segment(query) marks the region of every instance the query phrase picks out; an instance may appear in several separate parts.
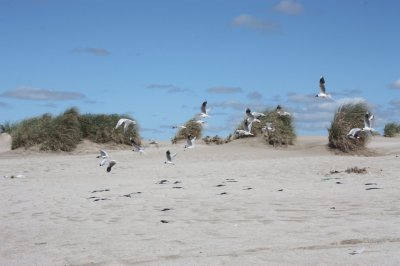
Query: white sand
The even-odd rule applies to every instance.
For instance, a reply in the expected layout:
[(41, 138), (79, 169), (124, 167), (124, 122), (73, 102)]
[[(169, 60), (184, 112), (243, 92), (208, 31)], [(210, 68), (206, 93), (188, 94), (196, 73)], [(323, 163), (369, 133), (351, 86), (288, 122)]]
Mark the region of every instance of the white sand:
[[(110, 174), (99, 166), (96, 158), (99, 146), (85, 143), (73, 154), (50, 154), (15, 151), (0, 153), (0, 265), (400, 265), (400, 156), (400, 139), (374, 138), (369, 146), (379, 154), (372, 157), (334, 155), (325, 148), (326, 138), (309, 138), (300, 138), (297, 145), (288, 149), (274, 149), (266, 145), (260, 147), (254, 139), (242, 140), (220, 146), (199, 145), (193, 150), (183, 151), (183, 144), (148, 148), (145, 157), (130, 151), (108, 150), (117, 163)], [(329, 174), (330, 170), (342, 171), (353, 166), (367, 167), (367, 174)], [(175, 165), (164, 165), (166, 149), (178, 153)], [(3, 178), (3, 176), (23, 174), (26, 178)], [(353, 255), (348, 253), (364, 247), (364, 253)], [(130, 198), (121, 195), (141, 191)], [(107, 198), (109, 200), (95, 201), (89, 197)], [(167, 184), (156, 184), (163, 179), (168, 180)], [(101, 188), (109, 191), (90, 193)], [(365, 190), (369, 187), (377, 187), (383, 189)], [(378, 183), (368, 187), (365, 183)], [(161, 211), (164, 207), (172, 210)], [(163, 219), (170, 223), (160, 223)]]

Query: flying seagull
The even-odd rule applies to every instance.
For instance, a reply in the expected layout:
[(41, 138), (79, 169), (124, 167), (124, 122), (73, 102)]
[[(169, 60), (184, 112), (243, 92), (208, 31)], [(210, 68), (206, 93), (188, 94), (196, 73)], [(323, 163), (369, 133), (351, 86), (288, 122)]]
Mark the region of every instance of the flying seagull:
[(100, 150), (100, 155), (99, 155), (95, 158), (100, 158), (102, 159), (99, 164), (101, 166), (102, 166), (108, 161), (110, 157), (108, 153), (104, 150)]
[(179, 128), (182, 129), (186, 129), (187, 127), (183, 125), (179, 125), (181, 126), (172, 126), (173, 129)]
[(325, 82), (325, 80), (323, 76), (321, 76), (320, 79), (319, 83), (320, 91), (315, 97), (323, 98), (327, 98), (331, 99), (331, 95), (326, 93)]
[(279, 105), (276, 107), (276, 112), (277, 112), (279, 116), (289, 116), (292, 115), (288, 112), (284, 111), (282, 107)]
[(364, 130), (360, 128), (352, 128), (347, 135), (347, 137), (351, 138), (352, 139), (359, 139), (361, 134), (361, 132), (365, 131)]
[(199, 118), (203, 118), (210, 117), (208, 113), (209, 113), (210, 109), (206, 109), (207, 101), (204, 101), (201, 106), (201, 113), (199, 114), (198, 115)]
[(167, 149), (166, 154), (167, 161), (163, 162), (166, 164), (174, 164), (173, 161), (174, 158), (176, 157), (177, 153), (175, 153), (171, 155), (170, 151), (168, 150)]
[(136, 143), (132, 137), (130, 139), (131, 144), (133, 147), (133, 151), (135, 152), (139, 152), (141, 155), (145, 153), (145, 152), (144, 148)]
[(254, 122), (250, 122), (250, 124), (246, 119), (244, 122), (244, 129), (237, 129), (235, 132), (236, 134), (241, 135), (249, 136), (253, 136), (252, 132), (251, 134), (252, 123)]
[(184, 148), (188, 148), (189, 149), (194, 148), (194, 143), (196, 139), (196, 137), (193, 137), (190, 133), (187, 137), (187, 143)]
[(260, 122), (260, 120), (258, 118), (262, 116), (265, 116), (265, 114), (256, 112), (251, 112), (250, 108), (247, 108), (246, 110), (246, 114), (248, 118), (248, 121), (252, 123), (253, 122)]
[(365, 113), (364, 120), (364, 126), (363, 130), (366, 131), (371, 132), (376, 130), (373, 128), (372, 127), (372, 120), (374, 119), (374, 115), (370, 113), (368, 111)]
[(124, 118), (120, 118), (115, 128), (116, 129), (123, 124), (124, 124), (124, 133), (126, 134), (128, 128), (130, 124), (135, 125), (136, 123), (136, 122), (130, 119)]

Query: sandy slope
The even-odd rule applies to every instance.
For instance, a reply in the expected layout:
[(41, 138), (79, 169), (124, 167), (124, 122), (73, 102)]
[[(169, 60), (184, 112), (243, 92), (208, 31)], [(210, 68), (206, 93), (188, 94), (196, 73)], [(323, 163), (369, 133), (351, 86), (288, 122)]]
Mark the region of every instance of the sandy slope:
[[(0, 154), (0, 176), (23, 174), (26, 178), (0, 178), (0, 240), (0, 265), (400, 265), (400, 194), (398, 190), (400, 183), (400, 139), (374, 138), (369, 146), (379, 155), (371, 157), (333, 155), (325, 148), (326, 138), (300, 138), (296, 146), (285, 149), (276, 149), (258, 144), (254, 139), (242, 140), (220, 146), (199, 145), (193, 150), (183, 151), (182, 145), (161, 144), (159, 148), (149, 147), (145, 156), (122, 150), (109, 151), (118, 163), (110, 174), (98, 165), (97, 146), (86, 143), (74, 154), (53, 154), (10, 152)], [(367, 167), (367, 174), (328, 173), (332, 170), (342, 171), (353, 166)], [(177, 153), (176, 165), (163, 165), (166, 148)], [(362, 247), (366, 249), (362, 254), (350, 255), (351, 251)], [(382, 189), (365, 190), (369, 187), (377, 187)], [(110, 191), (93, 192), (102, 188)], [(134, 192), (130, 198), (122, 196)], [(108, 200), (93, 201), (100, 197)], [(168, 180), (163, 184), (157, 184), (162, 180)]]

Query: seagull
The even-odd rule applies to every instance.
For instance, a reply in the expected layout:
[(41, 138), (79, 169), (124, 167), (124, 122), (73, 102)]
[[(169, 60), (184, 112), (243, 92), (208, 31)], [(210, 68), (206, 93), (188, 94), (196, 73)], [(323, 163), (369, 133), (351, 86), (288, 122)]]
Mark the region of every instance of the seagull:
[(181, 126), (172, 126), (173, 129), (179, 128), (182, 129), (186, 129), (187, 127), (183, 125), (179, 125)]
[(126, 133), (129, 126), (130, 124), (135, 125), (136, 123), (136, 122), (130, 119), (124, 118), (120, 118), (115, 128), (116, 129), (123, 124), (124, 124), (124, 133)]
[(196, 137), (193, 137), (190, 133), (187, 138), (187, 143), (184, 148), (188, 148), (189, 149), (194, 148), (194, 143), (196, 139)]
[(236, 134), (241, 135), (249, 136), (253, 136), (252, 132), (251, 134), (252, 123), (254, 122), (250, 122), (250, 124), (246, 119), (244, 122), (244, 129), (237, 129), (235, 132)]
[(106, 171), (109, 172), (110, 172), (112, 167), (116, 164), (116, 161), (114, 160), (110, 160), (112, 161), (109, 161)]
[(99, 165), (102, 166), (108, 161), (110, 157), (108, 153), (104, 150), (100, 150), (100, 155), (99, 155), (95, 158), (102, 158), (101, 163), (100, 161)]
[(326, 93), (325, 82), (325, 80), (323, 76), (321, 76), (320, 79), (320, 86), (319, 84), (320, 88), (320, 92), (314, 97), (325, 98), (329, 98), (330, 100), (331, 96), (331, 95)]
[(207, 101), (204, 101), (201, 106), (201, 113), (197, 115), (199, 116), (197, 117), (203, 118), (210, 117), (208, 113), (210, 110), (211, 109), (206, 109)]
[(264, 127), (262, 129), (263, 132), (268, 131), (274, 132), (275, 130), (275, 129), (272, 124), (273, 123), (266, 123)]
[(171, 155), (170, 151), (168, 150), (167, 149), (166, 154), (167, 161), (163, 162), (166, 164), (173, 164), (173, 165), (175, 164), (171, 161), (176, 157), (177, 153), (175, 153)]
[(277, 112), (279, 116), (290, 116), (291, 114), (289, 112), (283, 111), (282, 107), (279, 105), (276, 107), (276, 112)]
[(366, 131), (371, 132), (376, 130), (373, 128), (372, 127), (372, 120), (374, 119), (374, 115), (369, 113), (368, 111), (367, 111), (364, 117), (364, 126), (363, 130)]
[(265, 114), (256, 112), (251, 112), (250, 108), (247, 108), (246, 110), (246, 114), (248, 117), (249, 122), (260, 122), (260, 120), (258, 118), (261, 116), (265, 116)]
[(352, 139), (359, 139), (360, 137), (361, 132), (365, 131), (364, 130), (360, 128), (352, 128), (347, 135), (347, 137), (351, 138)]
[(134, 147), (133, 150), (135, 152), (139, 152), (141, 155), (145, 153), (145, 152), (144, 148), (136, 143), (133, 138), (130, 138), (131, 145)]

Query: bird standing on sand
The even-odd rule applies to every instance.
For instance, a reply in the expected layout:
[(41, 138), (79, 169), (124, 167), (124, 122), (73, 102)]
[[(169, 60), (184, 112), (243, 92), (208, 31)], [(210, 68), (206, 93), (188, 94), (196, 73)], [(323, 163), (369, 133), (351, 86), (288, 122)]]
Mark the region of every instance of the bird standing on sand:
[(130, 119), (125, 118), (121, 118), (117, 123), (115, 129), (116, 129), (123, 124), (124, 124), (124, 132), (126, 135), (127, 130), (130, 125), (135, 125), (136, 123), (136, 122)]

